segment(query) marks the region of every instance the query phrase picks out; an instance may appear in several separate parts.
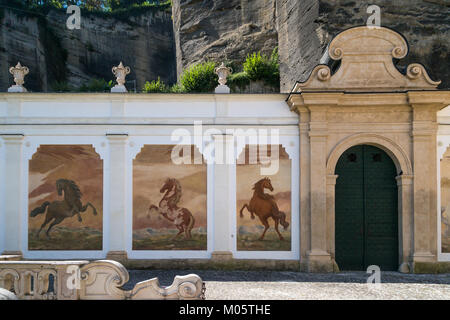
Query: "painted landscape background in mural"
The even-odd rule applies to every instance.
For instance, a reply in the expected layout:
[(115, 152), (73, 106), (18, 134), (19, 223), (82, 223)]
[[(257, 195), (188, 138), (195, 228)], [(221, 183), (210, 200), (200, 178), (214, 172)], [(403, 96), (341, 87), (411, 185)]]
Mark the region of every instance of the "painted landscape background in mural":
[[(91, 145), (41, 145), (29, 162), (29, 189), (28, 246), (29, 250), (102, 250), (103, 198), (103, 162)], [(45, 224), (38, 237), (38, 230)], [(57, 185), (60, 189), (61, 194), (58, 194)], [(45, 233), (52, 226), (48, 234)]]
[[(133, 162), (133, 250), (207, 250), (207, 179), (206, 164), (185, 164), (177, 165), (172, 162), (171, 155), (174, 145), (145, 145)], [(191, 154), (194, 155), (194, 147), (191, 145)]]
[(450, 253), (450, 147), (445, 153), (441, 162), (440, 172), (441, 174), (441, 240), (441, 247), (443, 253)]
[[(288, 156), (283, 147), (279, 145), (279, 150), (280, 160), (278, 173), (267, 177), (268, 181), (260, 181), (265, 178), (260, 172), (261, 164), (249, 164), (249, 145), (240, 155), (236, 167), (236, 196), (237, 202), (236, 206), (237, 218), (237, 250), (266, 251), (291, 251), (291, 233), (290, 229), (291, 219), (291, 161)], [(248, 208), (251, 207), (250, 202), (255, 192), (254, 187), (259, 180), (259, 185), (270, 183), (274, 191), (264, 188), (264, 193), (274, 197), (270, 200), (271, 196), (262, 196), (269, 199), (268, 201), (260, 200), (255, 201), (256, 212), (260, 212), (260, 216), (264, 216), (262, 207), (271, 208), (270, 202), (274, 201), (278, 207), (279, 211), (284, 212), (285, 216), (281, 218), (279, 227), (278, 227), (283, 240), (281, 240), (275, 230), (273, 217), (267, 219), (269, 227), (262, 240), (259, 240), (265, 229), (263, 223), (255, 212), (254, 219), (252, 219)], [(240, 214), (241, 210), (246, 204), (249, 205), (242, 210), (243, 217)], [(285, 230), (282, 224), (284, 224), (288, 227)], [(268, 148), (268, 156), (270, 156), (270, 148)], [(246, 164), (240, 164), (244, 159)]]

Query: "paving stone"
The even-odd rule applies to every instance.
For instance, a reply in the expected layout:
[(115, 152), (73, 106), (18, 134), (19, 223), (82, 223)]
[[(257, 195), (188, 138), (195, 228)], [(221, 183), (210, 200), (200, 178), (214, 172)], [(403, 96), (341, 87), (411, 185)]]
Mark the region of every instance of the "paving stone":
[(227, 300), (231, 299), (242, 300), (298, 300), (359, 299), (364, 300), (393, 299), (398, 300), (411, 299), (450, 300), (450, 274), (427, 275), (429, 274), (404, 274), (396, 272), (382, 272), (380, 288), (367, 284), (368, 273), (362, 272), (349, 272), (320, 274), (316, 273), (285, 272), (269, 271), (224, 271), (202, 270), (130, 270), (130, 281), (125, 287), (130, 290), (137, 282), (155, 277), (159, 278), (161, 285), (170, 285), (175, 275), (183, 275), (191, 273), (198, 274), (206, 283), (206, 299), (217, 300)]

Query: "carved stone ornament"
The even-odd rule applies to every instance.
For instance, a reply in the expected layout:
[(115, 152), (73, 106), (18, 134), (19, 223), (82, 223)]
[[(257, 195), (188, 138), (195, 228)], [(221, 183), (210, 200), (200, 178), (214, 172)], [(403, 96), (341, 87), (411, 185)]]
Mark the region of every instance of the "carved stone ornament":
[(117, 85), (114, 86), (111, 90), (111, 92), (127, 92), (127, 90), (125, 86), (126, 78), (126, 77), (131, 71), (129, 67), (125, 67), (121, 61), (119, 65), (112, 68), (112, 71), (116, 78)]
[(22, 66), (19, 61), (16, 66), (9, 69), (10, 74), (12, 74), (14, 78), (15, 85), (11, 86), (8, 90), (8, 92), (27, 92), (26, 88), (24, 86), (23, 88), (24, 80), (25, 76), (29, 73), (29, 68), (25, 66)]
[(0, 261), (0, 287), (14, 293), (19, 299), (28, 300), (170, 300), (195, 300), (204, 299), (205, 286), (199, 275), (191, 274), (184, 276), (176, 276), (172, 285), (168, 287), (161, 287), (157, 278), (140, 282), (131, 290), (124, 290), (120, 288), (129, 281), (129, 274), (125, 267), (118, 262), (110, 260), (100, 260), (92, 262), (84, 261)]
[(215, 72), (218, 76), (219, 77), (218, 81), (220, 85), (226, 85), (227, 79), (228, 76), (231, 75), (232, 71), (232, 69), (228, 67), (227, 68), (223, 62), (222, 62), (220, 66), (216, 68), (215, 67)]
[(377, 91), (390, 92), (412, 90), (435, 90), (440, 83), (431, 79), (422, 65), (416, 63), (409, 65), (405, 75), (398, 71), (394, 64), (393, 59), (402, 59), (408, 54), (408, 46), (406, 40), (398, 33), (390, 29), (382, 27), (373, 28), (373, 27), (362, 26), (349, 29), (338, 34), (331, 42), (328, 48), (328, 55), (334, 60), (342, 60), (339, 68), (333, 75), (328, 65), (319, 65), (314, 68), (308, 80), (302, 83), (298, 82), (295, 86), (293, 92), (320, 91), (349, 91), (358, 92)]
[(220, 66), (216, 68), (215, 69), (215, 73), (218, 75), (219, 79), (218, 78), (219, 86), (215, 88), (215, 93), (230, 93), (230, 88), (226, 85), (227, 81), (227, 77), (232, 73), (232, 69), (228, 67), (227, 68), (223, 62), (222, 62)]

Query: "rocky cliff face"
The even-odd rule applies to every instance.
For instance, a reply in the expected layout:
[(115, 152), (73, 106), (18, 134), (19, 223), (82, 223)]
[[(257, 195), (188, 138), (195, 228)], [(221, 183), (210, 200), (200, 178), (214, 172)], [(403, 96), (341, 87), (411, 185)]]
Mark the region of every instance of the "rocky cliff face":
[[(289, 92), (297, 81), (306, 80), (314, 66), (318, 64), (326, 49), (327, 45), (336, 34), (348, 28), (365, 24), (369, 15), (365, 12), (369, 4), (378, 4), (381, 8), (381, 25), (401, 32), (409, 42), (410, 54), (398, 64), (400, 69), (413, 61), (424, 64), (433, 79), (442, 81), (441, 88), (450, 88), (450, 66), (449, 62), (450, 34), (450, 4), (448, 0), (363, 0), (359, 1), (339, 0), (173, 0), (172, 12), (165, 10), (145, 11), (122, 20), (111, 17), (82, 14), (81, 30), (68, 30), (65, 25), (68, 16), (62, 11), (51, 10), (45, 16), (31, 15), (7, 9), (0, 9), (0, 91), (4, 91), (12, 82), (12, 78), (8, 73), (8, 67), (20, 61), (32, 70), (26, 79), (28, 88), (34, 91), (51, 91), (51, 84), (57, 81), (66, 81), (76, 87), (94, 77), (112, 80), (111, 67), (122, 61), (133, 69), (127, 80), (136, 80), (139, 91), (146, 80), (152, 80), (160, 76), (163, 81), (172, 84), (186, 67), (201, 61), (212, 60), (218, 62), (226, 60), (241, 64), (248, 53), (259, 51), (268, 54), (278, 45), (280, 58), (281, 92)], [(133, 83), (128, 83), (128, 88), (133, 89)]]
[(296, 81), (303, 81), (307, 79), (311, 71), (319, 62), (321, 57), (325, 51), (328, 39), (324, 39), (323, 32), (316, 20), (319, 14), (319, 1), (315, 0), (302, 0), (301, 6), (297, 1), (285, 0), (277, 0), (277, 11), (278, 40), (280, 59), (280, 90), (283, 92), (289, 92), (294, 86)]
[(241, 63), (247, 53), (260, 50), (267, 52), (276, 46), (279, 46), (281, 83), (281, 92), (287, 92), (291, 90), (296, 81), (303, 81), (307, 79), (314, 66), (318, 64), (326, 49), (327, 45), (336, 34), (348, 28), (365, 24), (369, 16), (366, 12), (368, 5), (375, 4), (381, 7), (381, 26), (392, 28), (403, 34), (409, 43), (410, 54), (398, 64), (400, 68), (412, 62), (419, 62), (424, 64), (433, 79), (442, 80), (441, 88), (450, 87), (450, 67), (448, 54), (450, 46), (450, 2), (445, 0), (398, 0), (394, 1), (380, 0), (360, 1), (338, 0), (228, 0), (174, 0), (173, 11), (177, 44), (177, 72), (193, 63), (209, 59), (216, 60), (228, 59)]
[(415, 62), (423, 64), (433, 80), (442, 80), (440, 88), (450, 88), (450, 59), (449, 55), (450, 47), (450, 2), (446, 0), (398, 0), (394, 1), (378, 0), (363, 1), (333, 0), (320, 0), (318, 17), (315, 21), (317, 28), (316, 34), (320, 40), (322, 49), (338, 32), (357, 25), (365, 25), (368, 16), (366, 12), (368, 5), (375, 4), (381, 8), (381, 25), (392, 29), (403, 34), (409, 45), (409, 55), (403, 59), (397, 65), (400, 70), (405, 68), (409, 64)]
[(112, 67), (122, 61), (126, 65), (131, 67), (132, 73), (127, 77), (129, 90), (134, 90), (134, 79), (139, 92), (146, 80), (154, 80), (159, 76), (167, 83), (176, 82), (175, 51), (171, 15), (170, 11), (154, 10), (123, 20), (82, 13), (80, 30), (68, 30), (65, 23), (69, 16), (63, 11), (52, 10), (44, 16), (34, 15), (26, 15), (19, 11), (4, 9), (0, 27), (0, 90), (4, 91), (13, 82), (7, 68), (19, 61), (30, 68), (30, 73), (26, 79), (26, 87), (33, 91), (51, 91), (55, 81), (62, 82), (67, 81), (70, 85), (77, 87), (93, 78), (113, 79)]
[(174, 0), (173, 7), (174, 30), (176, 42), (177, 56), (177, 73), (180, 74), (183, 69), (198, 62), (207, 60), (220, 61), (229, 60), (240, 64), (244, 61), (247, 54), (259, 50), (269, 55), (277, 45), (278, 34), (276, 28), (276, 0)]

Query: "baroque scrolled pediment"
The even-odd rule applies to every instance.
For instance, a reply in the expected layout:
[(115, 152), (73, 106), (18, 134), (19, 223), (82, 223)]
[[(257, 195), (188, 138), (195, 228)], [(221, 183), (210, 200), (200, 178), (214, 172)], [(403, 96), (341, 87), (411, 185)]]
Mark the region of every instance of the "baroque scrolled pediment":
[(431, 79), (422, 65), (417, 63), (410, 64), (407, 68), (406, 74), (402, 74), (395, 66), (393, 59), (402, 59), (408, 54), (408, 44), (401, 34), (387, 28), (362, 26), (349, 29), (338, 34), (331, 42), (328, 48), (328, 54), (331, 59), (342, 62), (340, 66), (334, 75), (328, 65), (319, 65), (314, 68), (308, 80), (302, 83), (296, 83), (293, 92), (316, 91), (348, 91), (363, 92), (378, 91), (389, 92), (411, 90), (435, 90), (440, 83)]

